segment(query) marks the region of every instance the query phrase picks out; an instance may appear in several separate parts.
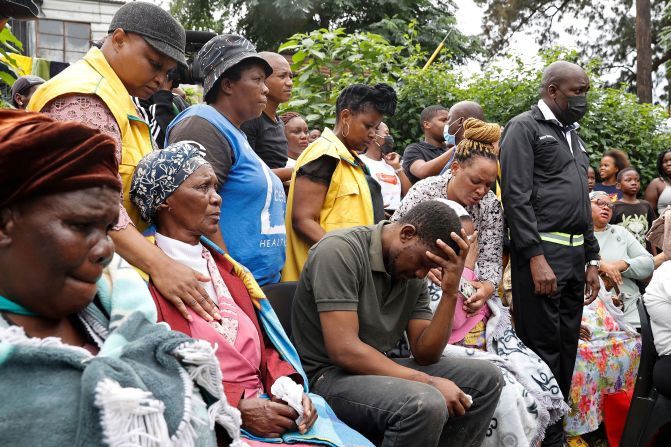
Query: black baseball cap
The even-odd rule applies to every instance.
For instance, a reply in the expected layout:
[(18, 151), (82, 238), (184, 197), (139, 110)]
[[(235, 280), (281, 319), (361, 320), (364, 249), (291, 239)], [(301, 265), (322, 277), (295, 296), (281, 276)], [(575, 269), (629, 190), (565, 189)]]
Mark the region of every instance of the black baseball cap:
[(113, 17), (109, 27), (110, 33), (119, 28), (125, 31), (137, 34), (143, 37), (148, 44), (157, 51), (169, 57), (184, 67), (188, 65), (185, 56), (186, 36), (185, 31), (181, 24), (165, 10), (155, 4), (137, 1), (127, 3), (120, 8)]
[(15, 94), (23, 94), (31, 87), (36, 85), (40, 85), (46, 82), (44, 79), (38, 76), (30, 75), (19, 77), (11, 87), (11, 98), (13, 102)]
[(215, 37), (208, 41), (199, 52), (196, 58), (197, 68), (199, 73), (203, 78), (203, 95), (206, 96), (220, 76), (229, 69), (243, 61), (249, 59), (256, 59), (261, 63), (267, 76), (273, 73), (272, 68), (265, 59), (259, 56), (253, 44), (243, 37), (238, 35), (228, 34), (224, 34)]

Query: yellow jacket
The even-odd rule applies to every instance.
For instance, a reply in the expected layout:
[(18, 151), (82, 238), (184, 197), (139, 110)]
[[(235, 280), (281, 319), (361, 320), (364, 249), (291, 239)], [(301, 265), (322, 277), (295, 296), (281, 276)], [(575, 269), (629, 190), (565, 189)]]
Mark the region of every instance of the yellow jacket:
[(292, 217), (293, 202), (296, 177), (296, 172), (303, 166), (323, 156), (334, 157), (340, 161), (333, 174), (320, 214), (319, 222), (321, 227), (327, 232), (337, 229), (363, 225), (372, 225), (374, 221), (372, 202), (368, 184), (362, 168), (356, 165), (354, 156), (335, 135), (330, 129), (325, 129), (320, 138), (311, 144), (301, 155), (296, 162), (290, 185), (286, 213), (286, 261), (282, 274), (282, 281), (293, 281), (297, 280), (306, 261), (310, 246), (299, 237), (293, 228)]
[(141, 218), (138, 210), (132, 203), (129, 196), (129, 191), (133, 174), (140, 159), (152, 151), (153, 147), (148, 124), (137, 116), (137, 110), (131, 99), (130, 95), (121, 81), (111, 67), (100, 50), (94, 47), (81, 59), (38, 88), (32, 97), (26, 110), (33, 111), (40, 111), (52, 100), (63, 95), (76, 93), (83, 94), (95, 94), (105, 103), (115, 118), (120, 130), (122, 139), (122, 151), (119, 171), (123, 185), (124, 201), (124, 206), (129, 216), (139, 231), (143, 231), (148, 226)]

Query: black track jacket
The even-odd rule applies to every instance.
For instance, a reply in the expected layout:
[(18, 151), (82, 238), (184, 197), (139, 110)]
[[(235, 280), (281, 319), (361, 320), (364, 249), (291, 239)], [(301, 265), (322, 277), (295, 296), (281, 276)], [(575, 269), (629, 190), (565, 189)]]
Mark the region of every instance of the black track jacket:
[(586, 261), (599, 259), (599, 247), (593, 233), (590, 202), (588, 197), (587, 174), (589, 159), (583, 142), (574, 130), (570, 132), (573, 148), (572, 153), (561, 124), (556, 120), (546, 120), (538, 106), (534, 105), (530, 110), (515, 117), (506, 125), (501, 141), (500, 154), (502, 197), (503, 206), (511, 237), (511, 248), (526, 259), (543, 253), (539, 232), (559, 232), (584, 235)]

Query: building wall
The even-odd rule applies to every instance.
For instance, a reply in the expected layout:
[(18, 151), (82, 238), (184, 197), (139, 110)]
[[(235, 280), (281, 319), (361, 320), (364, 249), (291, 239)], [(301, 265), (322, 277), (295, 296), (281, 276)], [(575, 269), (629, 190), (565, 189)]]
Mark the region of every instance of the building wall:
[(125, 2), (120, 1), (70, 0), (43, 0), (41, 8), (40, 19), (49, 19), (89, 23), (91, 24), (91, 36), (92, 40), (99, 40), (107, 34), (109, 24), (113, 16), (116, 12)]

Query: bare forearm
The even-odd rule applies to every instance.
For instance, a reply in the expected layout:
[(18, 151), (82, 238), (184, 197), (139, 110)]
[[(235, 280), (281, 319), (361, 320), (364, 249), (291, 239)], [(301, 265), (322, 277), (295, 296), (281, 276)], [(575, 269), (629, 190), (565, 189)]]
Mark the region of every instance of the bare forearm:
[(656, 269), (663, 263), (668, 260), (667, 256), (662, 252), (653, 257), (654, 264), (654, 268)]
[(453, 323), (456, 304), (456, 291), (451, 295), (444, 293), (431, 321), (427, 327), (421, 332), (412, 350), (414, 356), (417, 363), (424, 365), (437, 362), (440, 358), (449, 340)]
[(454, 150), (453, 147), (435, 159), (425, 162), (417, 162), (413, 163), (410, 169), (413, 175), (422, 179), (432, 176), (438, 175), (442, 170), (450, 159)]
[(292, 175), (293, 171), (293, 168), (274, 168), (276, 169), (272, 169), (272, 172), (279, 177), (282, 182), (285, 182), (291, 180)]
[(303, 239), (308, 245), (312, 246), (322, 238), (326, 233), (319, 223), (314, 220), (307, 218), (301, 219), (294, 219), (294, 229), (301, 239)]
[(335, 365), (352, 374), (365, 375), (376, 375), (393, 377), (425, 383), (428, 383), (429, 376), (407, 367), (402, 366), (391, 360), (381, 353), (365, 343), (359, 341), (355, 343), (348, 343), (346, 349), (341, 349), (336, 353), (328, 354)]

